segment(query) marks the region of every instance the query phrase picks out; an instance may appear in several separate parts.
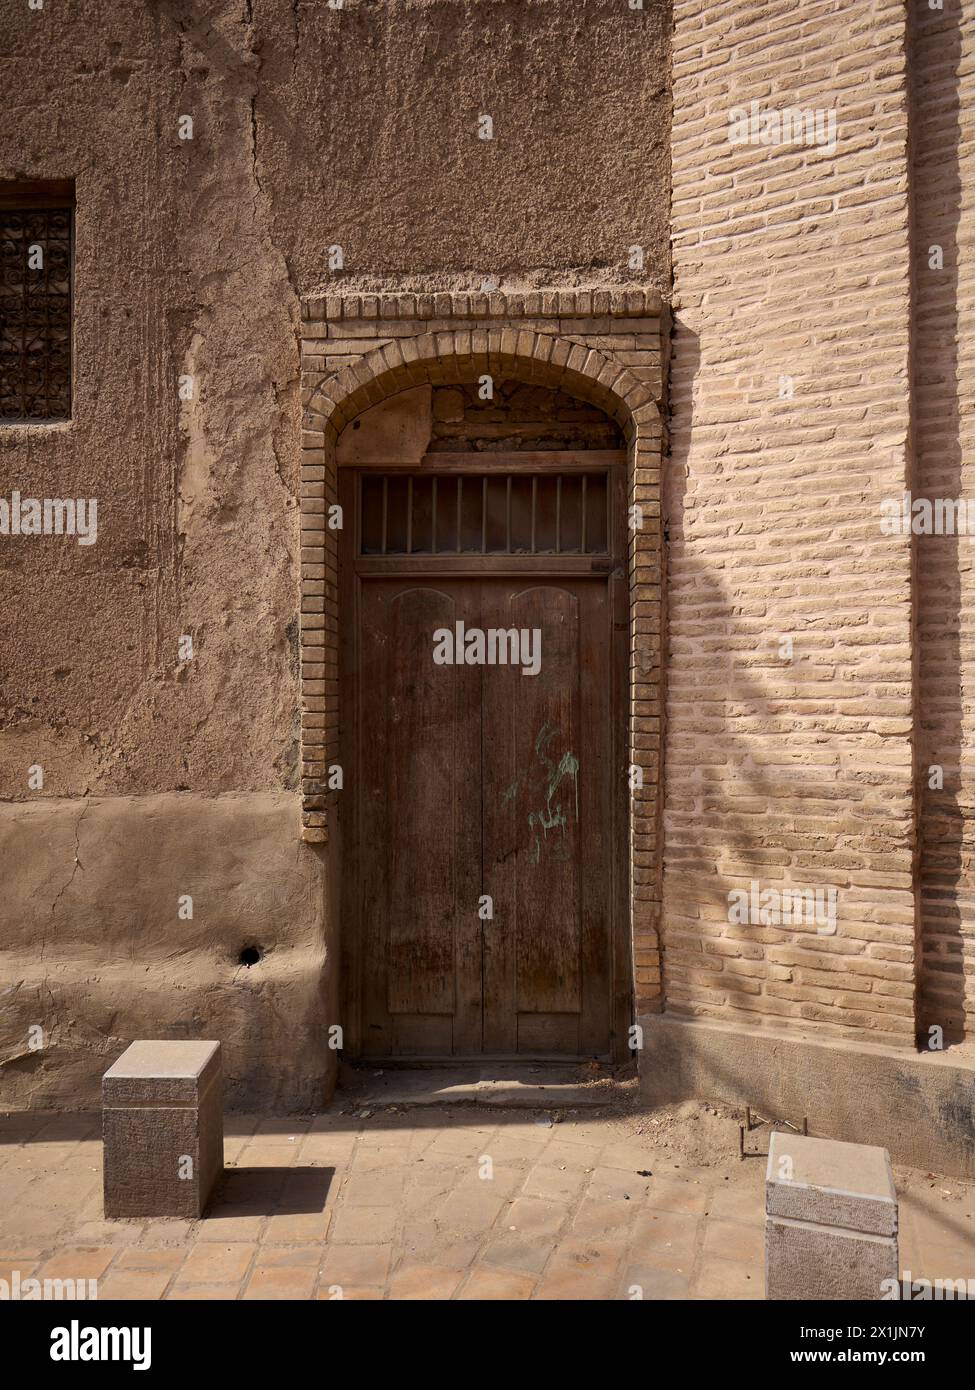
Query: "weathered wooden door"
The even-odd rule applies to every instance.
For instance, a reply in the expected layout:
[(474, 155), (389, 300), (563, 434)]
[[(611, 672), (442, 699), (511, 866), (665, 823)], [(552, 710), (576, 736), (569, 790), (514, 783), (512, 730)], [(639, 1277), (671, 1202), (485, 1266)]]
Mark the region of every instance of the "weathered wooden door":
[[(616, 468), (586, 474), (579, 462), (557, 491), (563, 530), (582, 507), (573, 550), (538, 552), (538, 527), (529, 515), (516, 520), (511, 488), (498, 467), (489, 475), (396, 476), (397, 527), (405, 504), (405, 536), (390, 534), (390, 478), (361, 472), (345, 484), (346, 507), (358, 517), (346, 558), (343, 699), (345, 789), (343, 793), (344, 905), (354, 1053), (373, 1058), (618, 1056), (627, 1003), (619, 935), (619, 872), (625, 817), (622, 728), (615, 711), (620, 683), (622, 573), (611, 518)], [(486, 517), (501, 486), (508, 502), (502, 549), (489, 551)], [(480, 503), (480, 535), (473, 509), (465, 520), (457, 479)], [(523, 492), (526, 512), (538, 507), (538, 487)], [(513, 548), (534, 529), (537, 550)]]

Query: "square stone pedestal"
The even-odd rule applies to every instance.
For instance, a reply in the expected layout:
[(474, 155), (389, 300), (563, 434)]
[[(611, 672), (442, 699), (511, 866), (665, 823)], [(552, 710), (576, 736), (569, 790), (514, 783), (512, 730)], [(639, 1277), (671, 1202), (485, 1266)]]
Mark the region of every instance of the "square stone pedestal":
[(220, 1043), (210, 1041), (134, 1041), (103, 1076), (104, 1209), (106, 1217), (143, 1217), (170, 1216), (194, 1219), (201, 1216), (223, 1165), (222, 1077)]
[(898, 1279), (897, 1203), (889, 1157), (883, 1148), (774, 1132), (770, 1144), (766, 1183), (766, 1298), (777, 1300), (812, 1299), (881, 1299), (883, 1279)]

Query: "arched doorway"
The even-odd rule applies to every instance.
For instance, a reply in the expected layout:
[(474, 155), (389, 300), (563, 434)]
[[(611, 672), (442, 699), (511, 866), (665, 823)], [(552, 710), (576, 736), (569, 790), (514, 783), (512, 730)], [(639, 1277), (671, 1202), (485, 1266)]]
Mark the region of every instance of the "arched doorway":
[(371, 1059), (620, 1057), (631, 1016), (626, 883), (627, 809), (625, 688), (627, 676), (626, 451), (618, 426), (597, 407), (556, 389), (503, 378), (483, 400), (476, 382), (458, 382), (409, 393), (416, 413), (429, 412), (429, 441), (418, 458), (415, 440), (427, 434), (395, 403), (398, 432), (372, 447), (368, 427), (339, 468), (343, 526), (339, 554), (341, 598), (342, 931), (349, 1053)]
[[(664, 556), (660, 495), (662, 425), (658, 404), (665, 361), (663, 306), (653, 291), (584, 289), (519, 294), (461, 294), (315, 295), (302, 303), (301, 576), (300, 611), (302, 793), (300, 835), (326, 861), (327, 961), (321, 984), (329, 1019), (341, 1023), (342, 1047), (356, 1053), (360, 1034), (356, 941), (347, 939), (338, 904), (355, 864), (339, 830), (340, 812), (349, 813), (340, 747), (351, 716), (339, 686), (339, 647), (356, 617), (348, 586), (350, 566), (338, 563), (340, 546), (350, 544), (339, 503), (340, 442), (357, 432), (362, 443), (373, 408), (387, 405), (398, 414), (388, 433), (417, 447), (408, 462), (418, 468), (430, 436), (417, 443), (413, 411), (399, 408), (420, 388), (512, 380), (561, 390), (603, 412), (625, 438), (626, 586), (626, 667), (614, 725), (626, 742), (620, 777), (629, 812), (611, 850), (626, 862), (613, 954), (612, 1041), (613, 1049), (640, 1048), (642, 1021), (662, 1008), (663, 987), (660, 945), (660, 794)], [(546, 452), (544, 440), (536, 439), (537, 449), (519, 448), (518, 467), (530, 468), (532, 452)], [(495, 436), (493, 451), (509, 447)]]

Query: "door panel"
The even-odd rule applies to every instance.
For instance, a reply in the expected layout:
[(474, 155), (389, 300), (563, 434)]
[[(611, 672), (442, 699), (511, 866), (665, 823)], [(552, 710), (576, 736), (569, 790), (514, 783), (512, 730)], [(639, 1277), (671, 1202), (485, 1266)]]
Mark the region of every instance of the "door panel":
[(533, 584), (485, 584), (482, 600), (483, 625), (541, 631), (541, 663), (538, 675), (523, 675), (519, 667), (487, 666), (484, 675), (483, 726), (484, 891), (494, 898), (494, 919), (484, 924), (485, 1044), (486, 1051), (605, 1053), (609, 1034), (610, 879), (604, 837), (610, 816), (608, 785), (612, 764), (608, 712), (610, 615), (605, 581), (553, 581)]
[(360, 938), (364, 944), (364, 1050), (368, 1053), (478, 1050), (480, 1046), (480, 935), (476, 909), (480, 885), (480, 670), (476, 667), (437, 667), (432, 660), (432, 632), (477, 612), (477, 585), (428, 586), (405, 580), (365, 583), (361, 592), (359, 711), (360, 785), (357, 832), (360, 870)]

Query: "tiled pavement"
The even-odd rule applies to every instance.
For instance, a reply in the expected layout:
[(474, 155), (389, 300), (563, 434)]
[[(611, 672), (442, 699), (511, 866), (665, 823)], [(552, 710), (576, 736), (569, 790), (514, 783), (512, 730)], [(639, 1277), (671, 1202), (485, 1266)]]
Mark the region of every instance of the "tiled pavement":
[[(101, 1214), (101, 1150), (99, 1116), (30, 1114), (0, 1117), (0, 1277), (98, 1279), (98, 1298), (181, 1299), (753, 1299), (763, 1297), (763, 1158), (726, 1159), (718, 1166), (692, 1169), (636, 1131), (638, 1120), (594, 1113), (565, 1114), (559, 1122), (525, 1111), (491, 1114), (464, 1106), (376, 1113), (364, 1118), (336, 1113), (303, 1119), (267, 1120), (227, 1117), (226, 1179), (203, 1221), (104, 1221)], [(901, 1202), (901, 1265), (919, 1277), (975, 1277), (975, 1184), (897, 1173)]]

